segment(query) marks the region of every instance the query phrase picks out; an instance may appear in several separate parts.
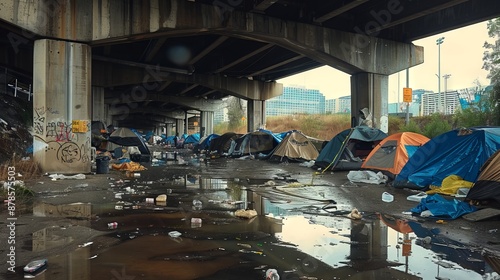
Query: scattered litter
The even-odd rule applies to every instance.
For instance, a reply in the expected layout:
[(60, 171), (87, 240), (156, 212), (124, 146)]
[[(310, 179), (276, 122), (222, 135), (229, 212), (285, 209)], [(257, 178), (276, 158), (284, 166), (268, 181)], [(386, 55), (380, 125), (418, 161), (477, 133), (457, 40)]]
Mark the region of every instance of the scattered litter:
[(389, 203), (393, 201), (394, 199), (393, 195), (387, 192), (384, 192), (382, 195), (382, 201), (387, 202)]
[(166, 202), (167, 200), (167, 195), (165, 194), (160, 194), (162, 195), (158, 195), (156, 198), (156, 201), (159, 202)]
[(195, 200), (197, 199), (193, 200), (193, 209), (196, 210), (201, 210), (202, 208), (202, 202), (199, 200)]
[(78, 247), (86, 247), (94, 243), (92, 242), (86, 242), (88, 243), (84, 243), (83, 245), (78, 245)]
[(417, 202), (419, 202), (424, 198), (428, 196), (425, 192), (420, 192), (417, 194), (408, 196), (407, 199), (407, 200)]
[(279, 280), (280, 278), (280, 277), (276, 269), (268, 269), (266, 272), (266, 280)]
[(201, 227), (202, 223), (202, 219), (200, 218), (191, 218), (191, 226), (192, 228)]
[(123, 205), (115, 205), (115, 210), (123, 210), (124, 206), (123, 208)]
[(176, 231), (172, 231), (168, 233), (170, 237), (176, 238), (181, 236), (182, 234), (180, 232)]
[(273, 181), (271, 180), (266, 182), (265, 181), (264, 186), (274, 186), (277, 184)]
[(495, 233), (499, 230), (497, 229), (491, 229), (487, 231), (490, 233)]
[(118, 223), (116, 222), (111, 222), (113, 223), (108, 223), (108, 229), (116, 229), (118, 225)]
[(154, 198), (147, 198), (146, 197), (145, 202), (150, 204), (154, 204), (155, 200)]
[(303, 187), (304, 185), (298, 182), (292, 182), (294, 183), (290, 183), (284, 186), (284, 188), (296, 188)]
[(313, 165), (314, 167), (315, 162), (314, 160), (310, 160), (312, 161), (304, 162), (300, 163), (299, 166), (301, 166), (311, 168)]
[(41, 259), (39, 260), (35, 260), (28, 263), (23, 269), (24, 272), (32, 274), (37, 274), (35, 273), (39, 272), (47, 267), (47, 263), (48, 263), (47, 259)]
[(351, 183), (356, 182), (366, 183), (371, 184), (379, 184), (386, 183), (388, 179), (388, 177), (381, 172), (376, 173), (372, 171), (366, 170), (362, 170), (364, 171), (350, 171), (347, 176), (347, 177)]
[(249, 219), (254, 217), (258, 215), (256, 211), (251, 209), (247, 210), (240, 209), (235, 211), (235, 215), (236, 217), (245, 218)]
[(362, 214), (357, 210), (359, 209), (354, 208), (347, 216), (348, 218), (356, 220), (362, 219)]
[(437, 220), (436, 223), (439, 224), (445, 224), (448, 223), (443, 220)]
[(122, 195), (125, 193), (116, 193), (115, 196), (116, 199), (122, 199)]
[(259, 251), (251, 250), (240, 249), (239, 252), (244, 253), (251, 253), (261, 255), (263, 255), (263, 252)]
[(252, 246), (250, 244), (238, 243), (237, 244), (237, 245), (245, 248), (250, 249)]
[(99, 255), (95, 255), (91, 257), (90, 256), (89, 260), (92, 259), (98, 258), (96, 257)]
[(86, 176), (83, 174), (78, 174), (69, 176), (60, 174), (52, 174), (48, 176), (54, 181), (60, 179), (86, 179)]

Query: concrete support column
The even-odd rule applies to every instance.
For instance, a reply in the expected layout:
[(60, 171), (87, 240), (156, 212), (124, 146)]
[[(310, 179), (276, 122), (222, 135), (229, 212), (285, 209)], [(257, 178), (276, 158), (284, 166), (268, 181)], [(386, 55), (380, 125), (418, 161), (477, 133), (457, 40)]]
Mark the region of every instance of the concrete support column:
[(91, 134), (90, 130), (91, 114), (91, 47), (85, 44), (47, 39), (36, 40), (34, 45), (33, 92), (34, 92), (33, 115), (34, 138), (33, 142), (34, 154), (34, 160), (39, 163), (43, 172), (58, 173), (89, 173), (91, 169)]
[(184, 129), (183, 133), (186, 134), (188, 134), (189, 118), (188, 114), (189, 113), (185, 112), (184, 128)]
[[(214, 112), (208, 111), (202, 111), (200, 115), (200, 121), (201, 125), (200, 132), (200, 137), (206, 136), (214, 133), (213, 130), (214, 126), (213, 123), (214, 116)], [(203, 136), (202, 134), (203, 131)]]
[(185, 130), (184, 123), (184, 119), (176, 119), (176, 133), (178, 137), (179, 135), (179, 137), (183, 134)]
[(360, 73), (351, 76), (351, 112), (352, 126), (356, 126), (360, 124), (361, 110), (367, 107), (371, 116), (369, 120), (374, 128), (377, 128), (387, 133), (388, 131), (388, 75), (383, 75), (371, 73)]
[(259, 100), (248, 100), (247, 103), (247, 128), (248, 132), (251, 132), (256, 130), (260, 128), (265, 128), (266, 119), (265, 112), (265, 101)]
[(101, 121), (107, 124), (108, 125), (112, 123), (106, 123), (107, 119), (107, 110), (105, 110), (104, 93), (104, 88), (100, 87), (94, 87), (96, 86), (92, 87), (92, 120), (95, 121)]

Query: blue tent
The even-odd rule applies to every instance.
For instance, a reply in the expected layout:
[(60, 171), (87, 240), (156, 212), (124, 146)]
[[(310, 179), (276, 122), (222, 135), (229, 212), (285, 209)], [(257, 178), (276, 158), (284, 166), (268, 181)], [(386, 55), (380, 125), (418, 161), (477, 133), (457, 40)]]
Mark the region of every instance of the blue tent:
[(164, 134), (162, 134), (161, 137), (165, 143), (166, 144), (174, 145), (175, 144), (175, 140), (176, 136), (167, 136)]
[(328, 169), (337, 169), (346, 170), (359, 169), (363, 162), (363, 158), (365, 158), (379, 142), (388, 136), (387, 134), (380, 130), (375, 128), (371, 128), (367, 126), (359, 126), (342, 131), (329, 141), (321, 151), (316, 160), (314, 165)]
[(217, 134), (211, 134), (203, 138), (204, 139), (199, 141), (202, 141), (197, 145), (196, 145), (195, 149), (196, 151), (207, 150), (209, 149), (211, 141), (220, 136)]
[(199, 133), (196, 133), (192, 134), (186, 137), (184, 141), (184, 144), (191, 144), (198, 143), (200, 140), (200, 135)]
[(458, 129), (447, 132), (435, 137), (419, 148), (406, 164), (394, 181), (394, 186), (402, 188), (407, 187), (417, 189), (425, 189), (431, 185), (436, 186), (441, 186), (441, 181), (450, 175), (457, 175), (461, 177), (466, 181), (475, 182), (479, 174), (479, 170), (489, 157), (495, 153), (500, 147), (500, 127), (474, 127), (469, 129)]

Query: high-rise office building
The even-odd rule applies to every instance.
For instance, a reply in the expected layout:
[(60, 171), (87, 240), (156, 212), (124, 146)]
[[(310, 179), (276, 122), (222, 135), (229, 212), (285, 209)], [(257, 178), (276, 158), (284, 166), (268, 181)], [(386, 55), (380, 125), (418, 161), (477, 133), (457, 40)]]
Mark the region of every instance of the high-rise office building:
[(308, 89), (302, 86), (290, 86), (283, 88), (283, 94), (279, 96), (266, 101), (266, 116), (275, 116), (295, 114), (325, 114), (325, 97), (318, 89)]

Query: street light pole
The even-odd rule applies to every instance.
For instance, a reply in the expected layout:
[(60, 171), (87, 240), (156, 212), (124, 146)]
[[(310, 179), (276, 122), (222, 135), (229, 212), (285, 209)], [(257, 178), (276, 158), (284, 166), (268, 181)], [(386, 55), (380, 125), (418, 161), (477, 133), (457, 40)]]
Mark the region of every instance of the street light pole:
[(450, 79), (451, 74), (445, 74), (444, 76), (443, 74), (444, 82), (444, 111), (446, 115), (447, 113), (447, 81), (449, 77)]
[(441, 79), (440, 70), (440, 47), (443, 42), (445, 37), (441, 37), (436, 40), (436, 44), (438, 45), (438, 111), (442, 113), (443, 111), (441, 105), (441, 98), (440, 83)]

